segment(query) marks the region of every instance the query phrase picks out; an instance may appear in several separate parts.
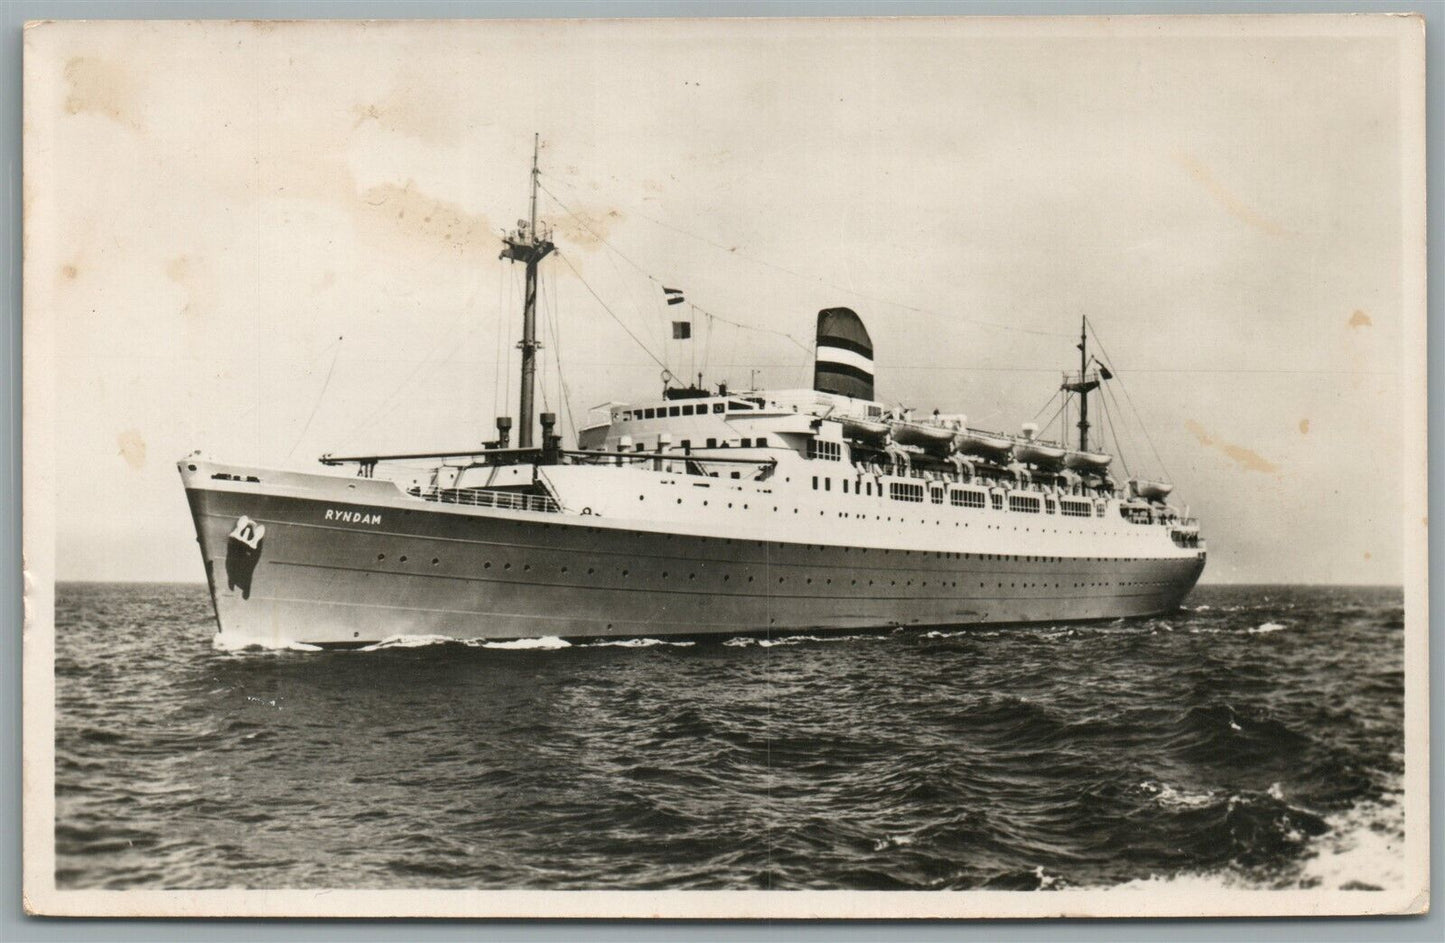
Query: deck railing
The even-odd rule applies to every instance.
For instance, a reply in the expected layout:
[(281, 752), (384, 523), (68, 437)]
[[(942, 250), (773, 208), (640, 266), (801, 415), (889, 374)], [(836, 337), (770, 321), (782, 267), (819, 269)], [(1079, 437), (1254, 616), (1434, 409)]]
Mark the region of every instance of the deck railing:
[(493, 489), (477, 488), (443, 489), (430, 487), (409, 489), (409, 494), (430, 502), (537, 512), (560, 513), (561, 507), (552, 496)]

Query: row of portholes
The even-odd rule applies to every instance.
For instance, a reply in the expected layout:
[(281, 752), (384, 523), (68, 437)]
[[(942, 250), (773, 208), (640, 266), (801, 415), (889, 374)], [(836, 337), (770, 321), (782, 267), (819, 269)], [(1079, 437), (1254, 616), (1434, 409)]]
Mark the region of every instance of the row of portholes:
[[(1064, 558), (1027, 555), (977, 554), (979, 561), (1055, 562), (1065, 562)], [(1116, 563), (1137, 561), (1145, 558), (1120, 558), (1116, 560), (1107, 561), (1102, 558), (1072, 558), (1067, 562), (1111, 562)], [(1164, 580), (1155, 581), (1121, 581), (1116, 585), (1125, 586), (1165, 585), (1170, 581)], [(970, 553), (947, 553), (948, 558), (956, 559), (960, 558), (969, 559), (974, 555)], [(1104, 583), (1075, 583), (1075, 587), (1113, 585)], [(376, 562), (384, 562), (387, 558), (386, 553), (378, 553)], [(827, 549), (820, 545), (801, 545), (820, 551)], [(402, 555), (397, 558), (399, 563), (408, 563), (408, 555)], [(432, 566), (438, 566), (440, 562), (439, 558), (433, 557), (430, 562)], [(511, 570), (514, 566), (509, 562), (504, 562), (503, 570)], [(523, 572), (532, 571), (532, 564), (523, 564)], [(483, 564), (483, 569), (492, 569), (492, 563), (486, 560)], [(568, 573), (570, 568), (562, 565), (559, 572)], [(934, 552), (938, 558), (944, 558), (945, 552)], [(595, 573), (595, 568), (589, 567), (587, 571), (589, 575)], [(662, 577), (667, 578), (670, 571), (662, 571)], [(910, 555), (916, 551), (899, 551), (906, 555)], [(688, 579), (694, 579), (696, 574), (691, 572)], [(867, 554), (868, 548), (861, 548), (863, 553)], [(890, 550), (884, 549), (883, 554), (890, 554)], [(629, 571), (622, 570), (623, 575), (627, 576)], [(813, 583), (812, 578), (807, 578), (807, 583)], [(832, 580), (828, 578), (826, 583), (831, 584)], [(917, 551), (926, 554), (930, 552), (924, 551)], [(907, 585), (913, 585), (910, 580)], [(729, 579), (725, 574), (724, 579)], [(842, 548), (846, 551), (850, 548)], [(922, 585), (928, 585), (925, 581)], [(780, 582), (784, 579), (780, 577)], [(1026, 588), (1031, 584), (1026, 584)]]

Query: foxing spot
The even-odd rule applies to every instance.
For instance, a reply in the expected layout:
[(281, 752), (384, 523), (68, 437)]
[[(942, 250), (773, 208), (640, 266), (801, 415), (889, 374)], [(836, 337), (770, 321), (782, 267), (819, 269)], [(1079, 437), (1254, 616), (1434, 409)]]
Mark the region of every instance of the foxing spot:
[(1218, 440), (1199, 424), (1189, 419), (1185, 424), (1187, 430), (1194, 435), (1201, 445), (1219, 450), (1247, 471), (1270, 473), (1278, 471), (1279, 466), (1265, 459), (1256, 452), (1241, 446)]
[(117, 440), (120, 455), (133, 470), (138, 470), (142, 468), (146, 459), (146, 442), (136, 429), (128, 429), (118, 435)]

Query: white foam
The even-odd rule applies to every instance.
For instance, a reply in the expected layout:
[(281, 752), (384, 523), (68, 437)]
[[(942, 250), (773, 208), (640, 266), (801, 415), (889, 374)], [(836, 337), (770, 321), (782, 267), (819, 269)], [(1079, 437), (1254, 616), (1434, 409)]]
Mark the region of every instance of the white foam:
[(829, 643), (868, 640), (881, 640), (886, 636), (870, 635), (825, 636), (793, 635), (771, 638), (735, 637), (723, 642), (723, 646), (734, 647), (760, 646), (765, 648), (796, 645), (804, 643)]
[(538, 638), (527, 638), (495, 642), (483, 642), (480, 647), (491, 649), (516, 650), (552, 650), (568, 648), (572, 647), (571, 643), (558, 637), (542, 637)]
[(1331, 829), (1316, 842), (1317, 852), (1305, 861), (1301, 869), (1301, 884), (1332, 889), (1345, 889), (1346, 885), (1360, 889), (1400, 889), (1404, 882), (1404, 811), (1397, 793), (1362, 803), (1325, 818)]
[(455, 644), (460, 640), (452, 637), (437, 635), (399, 635), (385, 638), (381, 641), (358, 649), (358, 651), (367, 652), (393, 648), (413, 648), (444, 644)]
[(1284, 624), (1273, 622), (1266, 622), (1258, 626), (1248, 629), (1249, 634), (1265, 634), (1280, 631), (1288, 627)]
[(584, 647), (625, 647), (642, 648), (660, 645), (683, 647), (693, 646), (695, 642), (691, 641), (670, 641), (651, 638), (634, 638), (636, 639), (610, 640), (586, 643)]
[(323, 651), (323, 647), (292, 641), (279, 641), (273, 644), (268, 644), (252, 640), (243, 642), (218, 633), (212, 637), (213, 650), (232, 653), (291, 652), (312, 652)]
[(1217, 794), (1209, 791), (1193, 792), (1169, 784), (1147, 779), (1139, 784), (1139, 788), (1152, 796), (1155, 802), (1161, 806), (1173, 808), (1199, 808), (1207, 806), (1219, 800)]
[[(1275, 889), (1297, 888), (1339, 891), (1400, 890), (1405, 878), (1404, 845), (1404, 815), (1399, 793), (1391, 793), (1377, 800), (1370, 800), (1323, 818), (1329, 830), (1315, 839), (1305, 858), (1289, 871), (1268, 883)], [(1119, 890), (1156, 890), (1167, 885), (1171, 892), (1187, 892), (1260, 887), (1258, 878), (1228, 870), (1215, 872), (1184, 872), (1173, 875), (1154, 874), (1118, 885)], [(1269, 795), (1282, 802), (1283, 791), (1277, 782), (1269, 790)]]

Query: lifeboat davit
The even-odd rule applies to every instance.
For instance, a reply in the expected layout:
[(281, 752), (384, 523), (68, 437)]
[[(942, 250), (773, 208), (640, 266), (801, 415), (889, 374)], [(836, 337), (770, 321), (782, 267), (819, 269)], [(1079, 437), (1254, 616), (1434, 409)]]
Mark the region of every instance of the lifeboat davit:
[(919, 447), (931, 452), (942, 454), (946, 453), (956, 434), (954, 430), (942, 426), (921, 424), (898, 420), (891, 422), (891, 430), (894, 440), (899, 444)]
[(858, 417), (849, 417), (837, 417), (842, 425), (845, 436), (861, 441), (879, 443), (885, 439), (890, 430), (889, 424), (881, 420)]
[(1170, 483), (1158, 481), (1141, 479), (1135, 479), (1132, 483), (1136, 492), (1140, 497), (1151, 500), (1165, 500), (1172, 492), (1174, 486)]
[(1112, 461), (1112, 457), (1106, 454), (1081, 451), (1068, 451), (1064, 457), (1064, 466), (1077, 471), (1102, 471), (1107, 468)]
[(952, 445), (957, 452), (1000, 461), (1007, 459), (1014, 446), (1013, 441), (1004, 436), (975, 430), (963, 429), (952, 434)]

